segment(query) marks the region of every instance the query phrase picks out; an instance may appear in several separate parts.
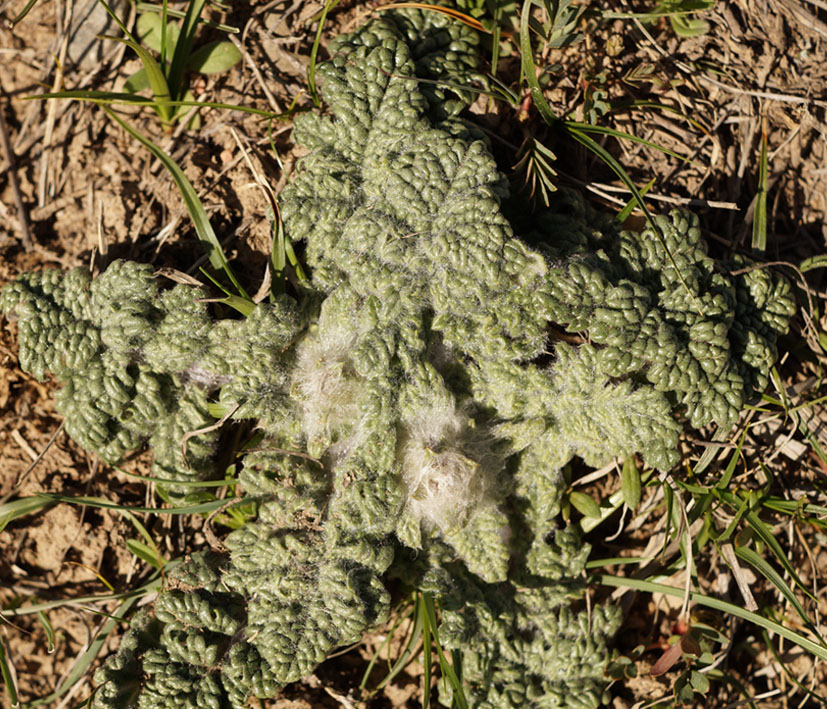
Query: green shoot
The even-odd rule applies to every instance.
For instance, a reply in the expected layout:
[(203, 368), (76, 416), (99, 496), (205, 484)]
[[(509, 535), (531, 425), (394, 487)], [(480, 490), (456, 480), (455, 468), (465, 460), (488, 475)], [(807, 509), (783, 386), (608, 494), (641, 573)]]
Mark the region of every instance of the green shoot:
[(766, 250), (767, 238), (767, 210), (768, 166), (767, 143), (767, 124), (765, 116), (762, 122), (758, 190), (753, 214), (752, 231), (752, 248), (762, 252)]
[(125, 130), (148, 149), (155, 157), (159, 159), (169, 172), (179, 189), (192, 219), (199, 239), (206, 245), (211, 265), (217, 270), (223, 270), (242, 298), (250, 302), (250, 297), (238, 281), (225, 255), (202, 204), (194, 188), (180, 167), (161, 149), (107, 107), (103, 107), (104, 111)]
[(339, 0), (325, 0), (323, 8), (319, 16), (318, 25), (310, 56), (310, 60), (307, 71), (307, 79), (308, 87), (314, 104), (317, 108), (321, 106), (321, 100), (316, 83), (316, 76), (315, 76), (318, 52), (320, 46), (323, 29), (328, 13), (338, 4)]

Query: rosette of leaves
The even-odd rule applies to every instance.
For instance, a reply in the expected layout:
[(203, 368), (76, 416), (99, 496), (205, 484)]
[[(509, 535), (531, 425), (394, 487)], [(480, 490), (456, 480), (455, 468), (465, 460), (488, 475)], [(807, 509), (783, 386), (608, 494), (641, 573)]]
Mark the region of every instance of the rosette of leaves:
[[(785, 329), (791, 303), (785, 283), (764, 271), (718, 265), (705, 254), (695, 224), (680, 212), (658, 222), (659, 234), (618, 232), (574, 201), (542, 216), (528, 241), (519, 240), (500, 207), (509, 192), (486, 143), (455, 118), (457, 94), (444, 94), (419, 79), (473, 70), (473, 33), (439, 14), (408, 10), (386, 14), (337, 44), (332, 60), (318, 69), (331, 116), (304, 114), (296, 120), (296, 139), (310, 151), (279, 199), (289, 238), (305, 243), (317, 311), (306, 320), (284, 301), (258, 308), (245, 320), (212, 321), (190, 288), (158, 292), (146, 267), (118, 263), (92, 283), (85, 274), (26, 276), (5, 291), (0, 306), (20, 317), (21, 362), (41, 377), (49, 369), (69, 385), (80, 373), (108, 396), (103, 409), (92, 394), (62, 404), (77, 440), (113, 459), (147, 439), (174, 472), (183, 463), (166, 454), (208, 421), (150, 418), (131, 401), (156, 385), (162, 415), (176, 417), (182, 400), (256, 421), (266, 433), (262, 443), (239, 460), (240, 484), (257, 516), (226, 537), (226, 554), (197, 556), (174, 573), (151, 614), (138, 615), (121, 648), (98, 673), (97, 708), (239, 707), (309, 673), (336, 648), (356, 641), (390, 609), (389, 576), (441, 598), (444, 643), (463, 652), (463, 679), (476, 707), (595, 707), (602, 693), (607, 638), (617, 625), (614, 610), (576, 611), (587, 548), (574, 529), (558, 522), (565, 481), (561, 470), (576, 455), (591, 465), (640, 452), (651, 465), (667, 470), (677, 459), (676, 408), (689, 411), (692, 424), (731, 421), (735, 398), (764, 381), (775, 335)], [(589, 345), (550, 344), (554, 324), (589, 333)], [(204, 439), (206, 461), (216, 439)]]

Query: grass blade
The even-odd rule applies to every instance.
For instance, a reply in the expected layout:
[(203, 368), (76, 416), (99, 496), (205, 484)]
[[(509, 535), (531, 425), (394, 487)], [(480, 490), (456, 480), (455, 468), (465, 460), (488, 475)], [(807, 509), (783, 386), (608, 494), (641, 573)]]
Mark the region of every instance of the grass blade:
[(114, 120), (118, 123), (131, 135), (148, 149), (168, 170), (179, 189), (181, 193), (195, 227), (198, 238), (207, 245), (210, 263), (217, 270), (222, 269), (235, 287), (241, 297), (247, 300), (252, 300), (237, 280), (229, 264), (202, 204), (194, 188), (179, 166), (161, 149), (118, 116), (115, 112), (104, 106), (103, 110)]
[[(92, 90), (69, 90), (59, 92), (39, 94), (23, 97), (23, 100), (48, 99), (62, 99), (83, 100), (104, 105), (122, 104), (143, 106), (157, 108), (159, 102), (155, 99), (136, 95), (130, 92), (112, 92)], [(191, 107), (212, 108), (250, 113), (272, 120), (289, 120), (294, 114), (303, 110), (295, 108), (278, 114), (267, 110), (243, 105), (215, 102), (180, 100), (171, 100), (165, 103), (173, 107)]]
[(756, 553), (752, 548), (735, 546), (734, 550), (737, 557), (749, 564), (769, 580), (787, 600), (799, 615), (806, 626), (816, 637), (821, 637), (800, 602), (781, 576), (768, 562)]
[[(827, 648), (790, 629), (776, 622), (758, 614), (747, 610), (737, 605), (696, 592), (691, 591), (689, 595), (692, 602), (714, 609), (752, 623), (777, 634), (793, 642), (822, 660), (827, 660)], [(639, 579), (620, 577), (604, 574), (600, 574), (592, 577), (591, 582), (606, 586), (632, 589), (652, 593), (660, 593), (678, 598), (684, 598), (685, 590), (663, 584)]]
[(427, 616), (427, 612), (424, 599), (425, 594), (421, 592), (417, 601), (418, 611), (423, 620), (423, 663), (424, 667), (423, 672), (423, 686), (422, 709), (428, 709), (430, 700), (431, 684), (431, 669), (432, 661), (431, 632), (432, 626)]
[(24, 7), (18, 15), (13, 18), (10, 23), (12, 28), (25, 18), (33, 8), (37, 1), (38, 0), (28, 0), (27, 4)]
[(752, 248), (761, 251), (765, 251), (767, 240), (767, 187), (768, 179), (767, 128), (766, 117), (764, 117), (762, 125), (758, 191), (753, 215), (752, 232)]
[(47, 643), (47, 650), (48, 654), (53, 654), (55, 650), (55, 645), (56, 637), (54, 629), (45, 612), (41, 611), (37, 613), (37, 618), (40, 624), (43, 628), (46, 635)]
[[(63, 502), (82, 505), (104, 509), (110, 509), (121, 512), (164, 514), (201, 514), (205, 512), (210, 512), (227, 504), (227, 500), (214, 500), (210, 502), (194, 505), (165, 508), (158, 508), (118, 505), (102, 498), (79, 496), (68, 496), (53, 494), (41, 493), (38, 495), (54, 502)], [(241, 504), (240, 501), (234, 504)]]
[(338, 4), (339, 0), (326, 0), (319, 18), (319, 22), (310, 55), (310, 59), (307, 71), (307, 77), (308, 87), (314, 104), (317, 108), (321, 106), (321, 101), (316, 83), (316, 70), (317, 56), (321, 41), (321, 37), (326, 19), (329, 12)]
[(544, 96), (538, 79), (529, 29), (529, 23), (531, 12), (532, 0), (524, 0), (520, 21), (520, 45), (522, 70), (529, 88), (532, 99), (540, 114), (549, 125), (554, 125), (558, 120)]
[[(632, 197), (618, 214), (615, 219), (617, 223), (622, 225), (629, 217), (637, 205), (637, 201), (635, 197)], [(654, 184), (657, 178), (653, 177), (640, 191), (641, 196), (644, 196), (651, 188)]]
[(174, 94), (172, 98), (177, 99), (181, 98), (186, 88), (184, 80), (184, 76), (190, 55), (195, 32), (206, 0), (190, 0), (182, 25), (178, 42), (176, 44), (168, 74), (168, 85)]
[(166, 126), (170, 125), (174, 111), (170, 105), (171, 95), (169, 85), (161, 67), (148, 51), (132, 40), (113, 37), (106, 37), (107, 39), (124, 44), (134, 50), (138, 56), (146, 72), (150, 87), (157, 105), (156, 109), (162, 122)]
[(51, 704), (72, 688), (85, 673), (96, 659), (108, 635), (122, 620), (137, 600), (137, 598), (127, 598), (116, 611), (110, 615), (84, 653), (77, 659), (68, 675), (64, 676), (63, 680), (53, 693), (45, 697), (27, 703), (27, 709), (47, 704)]
[(9, 697), (11, 709), (17, 709), (20, 705), (16, 688), (16, 683), (14, 679), (14, 675), (8, 662), (4, 639), (0, 637), (0, 675), (6, 688)]
[(128, 550), (137, 557), (151, 566), (159, 570), (162, 569), (166, 560), (158, 553), (157, 547), (154, 549), (136, 539), (128, 539), (125, 543)]
[(40, 497), (35, 496), (33, 497), (25, 497), (0, 505), (0, 532), (2, 532), (9, 523), (21, 517), (38, 511), (53, 504), (53, 501), (45, 500)]
[(437, 653), (440, 666), (443, 675), (447, 680), (453, 691), (453, 703), (460, 709), (468, 709), (468, 705), (461, 682), (453, 666), (449, 663), (447, 658), (444, 653), (439, 639), (434, 599), (431, 593), (423, 593), (423, 607), (428, 626), (430, 626), (430, 630)]
[(621, 131), (605, 126), (582, 123), (574, 121), (564, 121), (565, 126), (578, 130), (584, 133), (591, 133), (603, 135), (608, 135), (618, 140), (628, 140), (632, 142), (640, 144), (685, 162), (692, 164), (690, 159), (672, 150), (659, 145), (651, 141), (632, 134)]

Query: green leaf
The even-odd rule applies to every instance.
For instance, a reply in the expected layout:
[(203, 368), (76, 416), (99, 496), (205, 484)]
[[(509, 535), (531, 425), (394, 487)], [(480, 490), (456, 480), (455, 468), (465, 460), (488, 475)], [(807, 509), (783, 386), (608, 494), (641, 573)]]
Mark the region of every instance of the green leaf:
[(0, 532), (2, 532), (8, 524), (14, 520), (29, 514), (39, 511), (45, 507), (51, 506), (54, 502), (38, 496), (33, 497), (25, 497), (0, 505)]
[[(162, 21), (160, 16), (155, 13), (147, 13), (139, 15), (136, 23), (137, 37), (141, 42), (154, 51), (160, 54), (162, 49), (161, 44), (161, 27)], [(168, 52), (173, 51), (179, 39), (180, 30), (175, 23), (168, 23), (166, 40)]]
[(217, 41), (208, 44), (198, 49), (190, 57), (188, 64), (188, 69), (204, 74), (210, 74), (223, 72), (228, 70), (242, 60), (242, 54), (233, 43), (228, 41)]
[(137, 93), (150, 87), (148, 75), (145, 68), (143, 67), (131, 75), (124, 83), (123, 90), (129, 93)]
[(531, 17), (531, 10), (532, 0), (525, 0), (523, 5), (520, 22), (520, 30), (519, 35), (522, 66), (522, 70), (530, 91), (533, 102), (541, 116), (550, 126), (557, 122), (557, 118), (546, 100), (538, 79), (529, 29), (529, 21)]
[(108, 39), (124, 44), (134, 50), (141, 61), (146, 72), (149, 85), (158, 104), (156, 109), (163, 123), (169, 124), (173, 112), (169, 102), (172, 97), (164, 73), (156, 60), (141, 46), (131, 40), (114, 37), (108, 37)]
[(578, 491), (572, 491), (569, 496), (571, 504), (580, 512), (585, 516), (595, 519), (601, 518), (600, 508), (597, 502), (590, 496)]
[(624, 502), (630, 510), (634, 511), (640, 503), (642, 490), (640, 471), (633, 456), (629, 456), (624, 462), (621, 473), (621, 489), (623, 494)]
[(0, 636), (0, 676), (2, 679), (9, 697), (11, 709), (17, 709), (20, 705), (18, 698), (16, 686), (12, 672), (8, 662), (4, 639)]
[(173, 98), (180, 98), (186, 89), (184, 78), (191, 52), (195, 32), (206, 0), (191, 0), (187, 7), (187, 11), (182, 24), (181, 32), (173, 53), (168, 76), (168, 82), (170, 89), (173, 93)]
[(767, 236), (767, 200), (768, 166), (766, 117), (762, 125), (758, 191), (753, 215), (752, 230), (752, 248), (761, 251), (766, 250)]
[(710, 26), (707, 21), (700, 19), (695, 19), (677, 15), (672, 15), (670, 19), (673, 31), (679, 36), (688, 38), (700, 36), (706, 34), (709, 30)]
[(468, 709), (468, 705), (463, 688), (454, 668), (447, 660), (440, 643), (437, 625), (434, 599), (431, 593), (422, 593), (423, 607), (425, 614), (426, 625), (430, 630), (437, 653), (441, 671), (453, 690), (453, 704), (459, 709)]
[(165, 166), (178, 186), (195, 227), (199, 239), (207, 245), (210, 263), (216, 270), (222, 269), (244, 299), (250, 300), (249, 296), (238, 282), (229, 264), (202, 204), (194, 188), (179, 166), (174, 162), (170, 156), (128, 124), (109, 108), (103, 107), (105, 112), (135, 138), (151, 151)]
[(309, 64), (307, 70), (307, 81), (309, 90), (315, 106), (320, 107), (321, 101), (316, 84), (316, 79), (315, 75), (317, 62), (317, 56), (321, 41), (321, 36), (328, 13), (338, 4), (339, 0), (326, 0), (320, 15), (317, 30), (311, 50)]
[(34, 6), (38, 0), (28, 0), (27, 4), (24, 7), (17, 16), (14, 17), (10, 22), (12, 28), (25, 18)]
[(138, 540), (132, 539), (128, 539), (125, 544), (128, 550), (136, 556), (155, 568), (160, 570), (163, 566), (165, 561), (158, 552), (157, 547), (153, 549)]
[(799, 269), (803, 272), (819, 268), (827, 268), (827, 255), (823, 254), (808, 258), (801, 262)]
[(749, 564), (767, 578), (786, 599), (802, 619), (809, 630), (818, 636), (815, 626), (798, 599), (780, 574), (764, 559), (757, 554), (754, 550), (747, 547), (739, 547), (734, 547), (736, 556)]
[[(767, 629), (793, 642), (822, 660), (827, 660), (827, 648), (790, 629), (776, 622), (758, 614), (747, 610), (741, 606), (702, 594), (698, 592), (690, 591), (690, 601), (728, 614)], [(592, 582), (607, 586), (633, 589), (653, 593), (660, 593), (682, 599), (685, 594), (685, 590), (666, 585), (645, 580), (601, 574), (591, 578)]]
[(55, 650), (55, 643), (56, 637), (54, 629), (45, 612), (39, 611), (37, 614), (37, 619), (43, 628), (46, 635), (47, 643), (47, 650), (48, 654), (53, 654)]
[(53, 502), (64, 502), (105, 509), (109, 509), (121, 512), (164, 514), (198, 514), (212, 511), (227, 504), (226, 500), (216, 500), (203, 504), (164, 508), (118, 505), (102, 498), (79, 496), (70, 496), (42, 493), (41, 496)]

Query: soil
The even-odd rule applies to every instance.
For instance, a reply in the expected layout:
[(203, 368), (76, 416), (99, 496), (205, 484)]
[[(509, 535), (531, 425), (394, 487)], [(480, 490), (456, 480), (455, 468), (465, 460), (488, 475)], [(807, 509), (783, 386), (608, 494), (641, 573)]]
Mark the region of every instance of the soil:
[[(710, 29), (698, 37), (678, 37), (665, 16), (646, 23), (629, 17), (600, 22), (586, 15), (578, 22), (585, 39), (574, 46), (544, 50), (546, 93), (555, 112), (625, 131), (689, 158), (683, 161), (640, 143), (609, 140), (605, 143), (639, 187), (652, 181), (648, 203), (659, 210), (687, 204), (700, 214), (705, 235), (720, 253), (749, 248), (759, 189), (762, 144), (767, 152), (767, 261), (795, 263), (826, 253), (827, 231), (827, 6), (819, 0), (720, 0), (705, 16)], [(204, 258), (181, 197), (161, 163), (94, 104), (77, 101), (28, 101), (25, 97), (60, 88), (116, 91), (141, 66), (130, 50), (116, 42), (73, 38), (72, 3), (40, 1), (14, 30), (5, 23), (24, 7), (24, 0), (0, 3), (0, 106), (11, 152), (0, 142), (0, 286), (27, 270), (86, 265), (99, 272), (114, 258), (132, 258), (195, 275)], [(151, 569), (125, 546), (137, 534), (129, 518), (102, 509), (58, 503), (8, 525), (0, 534), (0, 633), (23, 702), (47, 696), (62, 683), (118, 602), (92, 605), (70, 600), (133, 588), (146, 581)], [(257, 116), (223, 110), (202, 110), (200, 128), (164, 134), (154, 113), (118, 107), (124, 117), (173, 157), (194, 185), (227, 252), (251, 292), (264, 282), (271, 242), (267, 196), (256, 182), (259, 177), (278, 191), (289, 177), (298, 154), (290, 138), (290, 119), (269, 124)], [(150, 457), (139, 451), (115, 470), (80, 448), (65, 433), (53, 405), (54, 383), (37, 381), (18, 367), (15, 323), (0, 317), (0, 503), (41, 493), (98, 497), (126, 505), (154, 504), (145, 486), (125, 473), (148, 474)], [(306, 73), (322, 1), (253, 0), (214, 18), (243, 30), (236, 36), (245, 60), (228, 72), (190, 80), (197, 99), (284, 112), (294, 101), (309, 108)], [(824, 669), (796, 647), (773, 636), (774, 652), (756, 627), (694, 608), (691, 623), (711, 625), (728, 638), (728, 646), (715, 645), (723, 678), (696, 705), (723, 708), (751, 696), (762, 707), (816, 706), (795, 682), (827, 695)], [(616, 210), (630, 199), (624, 187), (598, 158), (544, 126), (533, 111), (481, 98), (471, 114), (489, 132), (504, 172), (517, 162), (514, 149), (529, 134), (556, 152), (556, 183), (584, 189), (597, 204)], [(669, 703), (683, 663), (656, 677), (650, 669), (680, 633), (680, 600), (616, 593), (625, 617), (616, 648), (630, 657), (634, 676), (609, 687), (609, 702), (616, 708)], [(362, 645), (332, 659), (264, 707), (413, 707), (422, 705), (422, 667), (415, 662), (375, 697), (364, 700), (358, 687), (370, 657), (398, 651), (401, 630), (383, 647), (387, 627), (369, 636)], [(749, 430), (737, 479), (747, 487), (769, 480), (788, 497), (824, 505), (827, 468), (791, 420)], [(801, 403), (818, 397), (827, 344), (824, 269), (808, 271), (804, 311), (782, 348), (781, 381)], [(658, 555), (665, 541), (661, 487), (647, 489), (639, 513), (614, 540), (603, 527), (590, 537), (595, 557)], [(827, 613), (821, 587), (827, 562), (827, 538), (815, 527), (789, 523), (774, 530), (817, 600), (808, 607), (817, 619)], [(200, 526), (143, 515), (166, 558), (175, 558), (206, 544)], [(743, 604), (731, 571), (717, 552), (696, 560), (699, 590)], [(345, 0), (332, 11), (324, 30), (320, 59), (327, 39), (369, 17), (377, 3)], [(744, 569), (741, 578), (761, 604), (774, 605), (794, 623), (769, 584)], [(45, 707), (72, 707), (92, 691), (90, 670), (71, 690)], [(603, 498), (618, 489), (618, 475), (610, 474), (588, 484), (586, 491)], [(513, 53), (500, 59), (499, 77), (514, 89), (520, 69)], [(801, 406), (816, 439), (827, 445), (820, 407)], [(63, 599), (42, 617), (12, 614), (20, 605)], [(690, 466), (705, 450), (703, 436), (684, 440), (685, 463)], [(613, 0), (603, 8), (622, 14), (641, 7)], [(118, 631), (105, 640), (99, 658), (117, 646)], [(725, 448), (714, 464), (722, 468), (732, 451)], [(679, 586), (683, 580), (666, 572), (664, 582)], [(220, 36), (208, 29), (199, 42)], [(57, 636), (50, 652), (49, 627)]]

